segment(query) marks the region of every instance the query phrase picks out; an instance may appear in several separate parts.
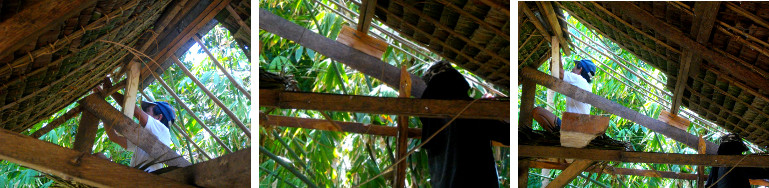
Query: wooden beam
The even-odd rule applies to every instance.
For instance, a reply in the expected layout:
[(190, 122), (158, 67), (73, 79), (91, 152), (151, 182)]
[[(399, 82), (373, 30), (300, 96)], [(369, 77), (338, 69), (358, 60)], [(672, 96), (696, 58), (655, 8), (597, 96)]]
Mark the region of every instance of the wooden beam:
[[(194, 35), (193, 38), (201, 47), (204, 51), (209, 57), (217, 68), (219, 68), (219, 70), (223, 72), (223, 73), (238, 90), (250, 100), (251, 99), (251, 95), (250, 94), (240, 83), (236, 81), (236, 78), (231, 75), (222, 65), (217, 59), (209, 50), (202, 41), (197, 35)], [(175, 62), (179, 61), (177, 57), (173, 56), (172, 57)]]
[[(356, 112), (380, 114), (388, 114), (440, 118), (451, 118), (456, 115), (466, 106), (472, 102), (468, 100), (447, 100), (425, 99), (357, 96), (359, 95), (348, 95), (294, 92), (260, 89), (259, 98), (259, 105), (265, 107), (271, 107), (301, 109)], [(459, 118), (509, 120), (509, 101), (478, 100), (459, 116)]]
[[(665, 178), (675, 179), (692, 180), (697, 180), (697, 174), (679, 173), (673, 172), (639, 169), (617, 168), (611, 167), (603, 169), (596, 167), (591, 167), (584, 170), (587, 172), (598, 173), (603, 173), (615, 175), (629, 175), (650, 177)], [(562, 170), (566, 169), (569, 165), (565, 163), (543, 162), (539, 161), (530, 161), (530, 168), (553, 169), (557, 169)], [(703, 176), (707, 179), (707, 174)]]
[(0, 43), (0, 59), (13, 53), (23, 46), (29, 43), (36, 41), (38, 37), (50, 28), (60, 24), (67, 19), (86, 8), (94, 4), (97, 0), (76, 0), (72, 1), (44, 0), (28, 6), (12, 17), (4, 21), (0, 22), (0, 36), (4, 36)]
[(694, 53), (709, 61), (713, 66), (717, 67), (725, 73), (734, 77), (740, 80), (749, 86), (754, 88), (763, 89), (769, 88), (769, 80), (752, 70), (742, 65), (735, 64), (731, 59), (720, 54), (693, 40), (673, 26), (657, 19), (657, 18), (633, 4), (628, 2), (605, 2), (606, 5), (614, 8), (614, 10), (625, 13), (624, 15), (642, 24), (671, 41), (679, 45), (683, 48), (689, 49)]
[(78, 106), (68, 111), (62, 115), (48, 123), (46, 126), (39, 129), (30, 135), (31, 137), (35, 138), (39, 138), (49, 132), (55, 128), (56, 128), (70, 119), (76, 116), (81, 113), (82, 109), (80, 106)]
[(250, 187), (251, 181), (251, 152), (250, 148), (244, 148), (244, 149), (203, 162), (186, 167), (174, 170), (160, 175), (161, 176), (191, 185), (203, 187)]
[(524, 1), (519, 1), (519, 6), (522, 6), (523, 8), (524, 13), (531, 21), (533, 23), (535, 27), (543, 37), (552, 36), (544, 27), (537, 17), (534, 14)]
[[(695, 2), (694, 11), (695, 12), (690, 35), (694, 36), (697, 42), (702, 45), (706, 45), (710, 37), (718, 12), (720, 2), (715, 1), (709, 2), (701, 1), (703, 2)], [(689, 76), (696, 77), (698, 73), (702, 59), (699, 55), (695, 55), (695, 52), (690, 50), (684, 49), (682, 54), (681, 63), (679, 70), (673, 95), (673, 99), (670, 113), (677, 116), (685, 88), (684, 87), (688, 80)]]
[(81, 116), (75, 137), (75, 140), (73, 146), (73, 150), (84, 152), (88, 154), (92, 153), (92, 148), (95, 140), (98, 127), (100, 120), (94, 115), (89, 112), (82, 112)]
[(518, 187), (527, 187), (528, 183), (529, 168), (531, 167), (530, 165), (533, 161), (523, 159), (525, 160), (519, 160), (518, 175)]
[(141, 68), (141, 64), (137, 61), (132, 61), (126, 66), (128, 67), (126, 80), (127, 82), (125, 89), (123, 105), (123, 114), (128, 117), (133, 117), (136, 104), (140, 75)]
[(574, 178), (580, 174), (586, 169), (594, 164), (596, 162), (589, 160), (576, 160), (565, 169), (552, 181), (545, 188), (557, 188), (564, 187), (571, 182)]
[[(397, 143), (396, 147), (397, 151), (396, 159), (400, 160), (407, 156), (408, 146), (408, 136), (409, 120), (409, 116), (405, 115), (399, 115), (398, 118), (398, 128)], [(411, 82), (409, 74), (405, 65), (401, 66), (401, 72), (399, 94), (399, 98), (410, 98), (409, 94), (411, 89)], [(396, 167), (395, 176), (395, 188), (402, 188), (406, 186), (405, 181), (406, 175), (406, 171), (407, 163), (398, 163)]]
[(231, 6), (229, 3), (225, 8), (230, 14), (230, 16), (234, 18), (239, 25), (243, 28), (245, 32), (250, 34), (251, 32), (249, 24), (246, 23)]
[[(705, 176), (705, 166), (697, 166), (697, 175), (698, 173), (697, 183), (700, 188), (704, 187), (704, 182), (707, 178), (707, 176)], [(701, 135), (700, 134), (699, 139), (698, 154), (705, 154), (706, 152), (706, 146), (705, 141)]]
[[(286, 20), (264, 9), (259, 9), (259, 28), (266, 31), (295, 42), (305, 47), (313, 50), (325, 56), (342, 63), (365, 74), (375, 78), (394, 88), (399, 87), (399, 81), (400, 69), (382, 61), (379, 58), (368, 55), (360, 51), (318, 34), (296, 24)], [(426, 86), (419, 76), (411, 74), (412, 84), (411, 96), (420, 96)]]
[(3, 143), (3, 147), (0, 147), (0, 159), (5, 160), (46, 173), (83, 183), (93, 186), (101, 187), (192, 187), (167, 178), (165, 178), (122, 165), (85, 153), (66, 148), (44, 141), (31, 137), (12, 132), (4, 129), (0, 129), (0, 143)]
[[(375, 135), (384, 136), (396, 136), (399, 130), (395, 127), (349, 122), (333, 121), (333, 124), (327, 120), (278, 116), (260, 114), (260, 125), (267, 126), (273, 126), (292, 127), (310, 129), (329, 131), (333, 131), (354, 133)], [(421, 128), (408, 128), (408, 138), (421, 138)]]
[(90, 95), (79, 101), (80, 105), (87, 111), (99, 117), (106, 125), (111, 126), (128, 140), (146, 152), (152, 157), (162, 161), (169, 166), (185, 167), (190, 165), (190, 162), (186, 160), (169, 147), (158, 140), (156, 136), (136, 123), (130, 118), (125, 116), (107, 102), (101, 97), (97, 95)]
[[(637, 123), (651, 130), (682, 143), (692, 148), (697, 148), (698, 144), (698, 137), (687, 132), (671, 126), (661, 121), (652, 118), (602, 97), (567, 83), (534, 69), (528, 67), (524, 67), (520, 76), (530, 79), (538, 84), (554, 90), (576, 100), (590, 104), (594, 107), (604, 110), (608, 112)], [(708, 142), (707, 152), (714, 154), (717, 150), (717, 145), (711, 142)]]
[(583, 159), (599, 161), (610, 161), (640, 163), (670, 164), (683, 165), (699, 165), (723, 167), (730, 167), (734, 166), (741, 167), (760, 167), (765, 168), (769, 167), (769, 156), (759, 155), (725, 155), (703, 154), (686, 154), (664, 153), (640, 152), (634, 152), (614, 150), (589, 149), (546, 146), (538, 146), (518, 145), (519, 157), (556, 158), (562, 158)]
[(217, 106), (219, 106), (232, 121), (234, 123), (250, 138), (251, 134), (249, 130), (231, 110), (222, 102), (197, 79), (175, 56), (172, 56), (172, 59), (183, 72), (212, 100), (214, 101)]
[(367, 34), (371, 25), (372, 20), (374, 15), (375, 9), (377, 3), (376, 0), (360, 0), (362, 1), (362, 5), (363, 6), (359, 7), (360, 14), (357, 27), (357, 31), (361, 32), (362, 33)]
[(536, 83), (528, 79), (523, 78), (522, 81), (522, 92), (519, 121), (519, 125), (526, 127), (532, 127), (533, 121), (533, 110), (535, 102)]
[(557, 13), (555, 13), (554, 8), (551, 3), (552, 2), (544, 1), (540, 1), (536, 3), (542, 4), (541, 5), (544, 10), (540, 11), (544, 14), (545, 18), (550, 24), (555, 36), (560, 43), (565, 55), (570, 55), (569, 43), (565, 38), (563, 32), (562, 27), (561, 27), (557, 17)]

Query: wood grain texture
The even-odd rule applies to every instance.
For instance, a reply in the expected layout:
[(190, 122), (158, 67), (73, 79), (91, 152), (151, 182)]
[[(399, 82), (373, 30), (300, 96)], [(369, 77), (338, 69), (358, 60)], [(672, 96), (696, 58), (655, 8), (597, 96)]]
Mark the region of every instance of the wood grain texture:
[(177, 180), (180, 182), (201, 187), (250, 187), (251, 183), (251, 153), (250, 148), (244, 148), (244, 149), (203, 162), (192, 165), (187, 167), (174, 170), (160, 175), (167, 178)]
[(565, 169), (553, 180), (548, 184), (547, 184), (546, 188), (557, 188), (564, 187), (572, 181), (575, 177), (583, 172), (587, 168), (594, 164), (596, 162), (589, 160), (576, 160), (572, 163)]
[(92, 148), (94, 143), (100, 120), (94, 115), (89, 112), (82, 112), (81, 116), (75, 137), (75, 140), (73, 145), (73, 149), (79, 151), (84, 152), (89, 154), (92, 152)]

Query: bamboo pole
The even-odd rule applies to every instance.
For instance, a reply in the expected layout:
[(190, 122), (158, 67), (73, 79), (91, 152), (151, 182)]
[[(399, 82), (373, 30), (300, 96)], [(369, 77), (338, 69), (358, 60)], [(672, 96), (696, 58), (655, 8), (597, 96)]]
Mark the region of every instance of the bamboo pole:
[[(204, 156), (209, 160), (212, 158), (196, 143), (191, 139), (191, 137), (184, 132), (184, 130), (174, 123), (173, 122), (173, 127), (177, 129), (188, 141), (192, 143), (194, 147), (200, 151), (203, 155)], [(225, 146), (224, 148), (226, 148)], [(191, 154), (191, 151), (190, 152)]]
[(163, 79), (153, 74), (152, 75), (163, 87), (176, 101), (181, 106), (203, 127), (216, 141), (218, 143), (230, 153), (232, 152), (218, 137), (214, 132), (210, 130), (206, 124), (186, 105), (180, 98)]
[[(212, 61), (219, 69), (232, 83), (236, 88), (250, 100), (251, 99), (251, 95), (243, 86), (239, 84), (236, 80), (227, 70), (227, 69), (221, 65), (216, 58), (208, 49), (205, 45), (197, 35), (193, 35), (193, 39), (199, 44), (204, 51), (210, 58)], [(171, 55), (171, 59), (172, 58), (176, 61), (178, 61), (178, 57)], [(185, 66), (182, 64), (178, 66)]]
[(205, 86), (176, 58), (172, 57), (173, 62), (177, 64), (177, 65), (190, 79), (194, 81), (197, 86), (206, 93), (206, 95), (218, 105), (230, 118), (250, 139), (251, 134), (248, 128), (240, 121), (236, 115), (232, 112), (212, 93)]
[(293, 174), (296, 176), (308, 186), (314, 188), (319, 188), (314, 183), (305, 176), (284, 161), (279, 157), (274, 154), (273, 154), (268, 150), (262, 146), (259, 146), (260, 152), (260, 153), (264, 154), (274, 161), (288, 170)]

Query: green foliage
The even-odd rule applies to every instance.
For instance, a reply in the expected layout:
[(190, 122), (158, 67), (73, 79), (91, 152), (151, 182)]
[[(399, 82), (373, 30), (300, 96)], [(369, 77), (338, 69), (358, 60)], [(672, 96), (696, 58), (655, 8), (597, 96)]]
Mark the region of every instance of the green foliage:
[[(244, 135), (221, 109), (174, 64), (161, 76), (179, 96), (224, 143), (227, 147), (234, 151), (250, 147), (250, 139)], [(208, 56), (196, 44), (180, 59), (189, 70), (246, 125), (250, 124), (249, 112), (251, 101), (237, 90), (234, 86), (212, 62)], [(219, 24), (201, 39), (220, 63), (235, 77), (239, 84), (247, 88), (251, 85), (250, 68), (250, 62), (246, 56), (235, 43), (231, 33)], [(143, 90), (148, 96), (136, 100), (167, 101), (176, 109), (177, 119), (176, 124), (184, 129), (201, 148), (213, 158), (226, 154), (225, 150), (203, 129), (200, 123), (195, 121), (172, 97), (159, 83), (155, 82)], [(3, 160), (0, 164), (0, 184), (12, 187), (49, 187), (55, 182), (38, 172)], [(93, 151), (102, 153), (116, 163), (128, 166), (133, 154), (127, 151), (117, 144), (110, 141), (101, 125), (97, 132)], [(71, 148), (76, 134), (79, 117), (75, 117), (44, 135), (39, 139), (64, 147)], [(196, 162), (208, 160), (183, 137), (176, 129), (172, 127), (171, 132), (172, 141), (171, 148), (188, 160)], [(31, 134), (62, 114), (74, 108), (77, 104), (73, 103), (50, 118), (35, 125), (24, 134)], [(107, 101), (117, 108), (121, 109), (117, 103), (108, 97)], [(112, 78), (114, 83), (125, 78)]]
[[(260, 145), (290, 164), (291, 168), (297, 169), (319, 187), (350, 187), (361, 183), (381, 173), (394, 162), (394, 153), (396, 142), (394, 138), (361, 134), (279, 127), (260, 128)], [(398, 97), (398, 92), (380, 81), (360, 73), (342, 64), (295, 43), (268, 32), (260, 31), (259, 36), (263, 48), (259, 55), (259, 65), (262, 69), (284, 75), (291, 75), (298, 83), (299, 89), (304, 92), (327, 93), (389, 97)], [(342, 17), (324, 8), (313, 0), (291, 0), (289, 1), (260, 1), (260, 7), (294, 23), (334, 40), (343, 25), (350, 25)], [(430, 59), (440, 59), (437, 55), (431, 53), (426, 56), (418, 55), (414, 57), (407, 54), (420, 54), (412, 49), (388, 37), (383, 37), (390, 45), (385, 52), (382, 59), (386, 63), (399, 67), (405, 64), (410, 72), (421, 76), (432, 63)], [(277, 164), (273, 159), (260, 154), (259, 165), (261, 170), (259, 176), (261, 187), (278, 187), (307, 186), (299, 178), (284, 167)], [(411, 155), (407, 160), (407, 184), (416, 187), (429, 187), (429, 171), (426, 152), (420, 151)], [(322, 112), (328, 114), (332, 120), (387, 126), (396, 126), (396, 116), (388, 115), (342, 112)], [(276, 115), (318, 119), (324, 119), (320, 112), (311, 110), (275, 110), (260, 106), (260, 112), (268, 112), (272, 115)], [(509, 188), (510, 182), (509, 177), (510, 153), (509, 147), (499, 150), (502, 160), (498, 161), (498, 171), (504, 186)], [(390, 177), (382, 176), (366, 184), (361, 187), (386, 187), (392, 185)], [(476, 82), (470, 82), (473, 96), (478, 97), (490, 92)], [(420, 121), (416, 118), (410, 118), (410, 127), (421, 127)], [(457, 70), (475, 80), (483, 80), (462, 69)], [(356, 4), (346, 3), (345, 7), (354, 11), (358, 8)], [(419, 140), (409, 140), (409, 148), (417, 147)], [(328, 0), (317, 0), (333, 8), (337, 7)], [(375, 20), (372, 24), (388, 28)], [(393, 44), (407, 51), (396, 49)]]

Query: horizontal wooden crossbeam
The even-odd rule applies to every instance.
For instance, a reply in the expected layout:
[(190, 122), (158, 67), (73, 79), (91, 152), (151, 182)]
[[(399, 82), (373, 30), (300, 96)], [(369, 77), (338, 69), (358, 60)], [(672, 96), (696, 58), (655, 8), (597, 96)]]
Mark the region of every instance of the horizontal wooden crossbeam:
[(179, 181), (188, 184), (203, 187), (250, 187), (251, 179), (251, 154), (250, 148), (244, 148), (244, 149), (203, 162), (162, 174), (161, 176)]
[[(698, 137), (687, 132), (671, 126), (661, 121), (652, 118), (603, 97), (584, 90), (532, 68), (527, 67), (523, 67), (522, 72), (520, 76), (567, 96), (578, 101), (587, 103), (595, 107), (618, 116), (632, 121), (653, 131), (664, 135), (695, 149), (697, 148), (699, 137)], [(714, 154), (717, 149), (717, 145), (708, 141), (706, 151), (710, 154)]]
[[(266, 115), (260, 114), (261, 119), (259, 123), (262, 125), (272, 126), (293, 127), (319, 130), (348, 132), (352, 133), (367, 134), (383, 136), (396, 136), (398, 130), (396, 127), (392, 127), (359, 123), (349, 122), (333, 121), (333, 125), (329, 120), (325, 120), (304, 118), (299, 118), (282, 116)], [(408, 133), (408, 138), (421, 138), (421, 129), (417, 128), (409, 128)]]
[(686, 154), (664, 153), (640, 152), (632, 152), (617, 150), (586, 149), (582, 148), (573, 148), (549, 146), (540, 146), (518, 145), (519, 157), (556, 158), (585, 159), (599, 161), (610, 161), (640, 163), (673, 164), (682, 165), (700, 165), (707, 166), (730, 167), (734, 166), (743, 167), (769, 167), (769, 156), (759, 155), (723, 155), (701, 154)]
[[(372, 97), (366, 96), (311, 93), (293, 92), (274, 90), (260, 89), (259, 106), (298, 109), (340, 111), (357, 112), (379, 114), (389, 114), (441, 118), (450, 118), (456, 115), (466, 106), (472, 101), (462, 100), (446, 100), (380, 97)], [(509, 101), (478, 100), (459, 116), (459, 118), (509, 120)]]
[(12, 132), (4, 129), (0, 129), (0, 141), (3, 145), (0, 149), (0, 159), (9, 161), (20, 165), (67, 179), (72, 179), (79, 182), (98, 187), (192, 187), (173, 180), (122, 165), (85, 153), (66, 148), (31, 137)]
[[(668, 178), (674, 179), (695, 180), (697, 179), (697, 175), (695, 174), (660, 171), (640, 169), (617, 168), (611, 167), (605, 168), (602, 172), (600, 167), (595, 166), (586, 169), (585, 171), (595, 173), (603, 173), (615, 175), (630, 175), (651, 177)], [(567, 168), (569, 164), (563, 163), (558, 163), (535, 161), (529, 161), (529, 168), (553, 169), (557, 169), (562, 170)]]

